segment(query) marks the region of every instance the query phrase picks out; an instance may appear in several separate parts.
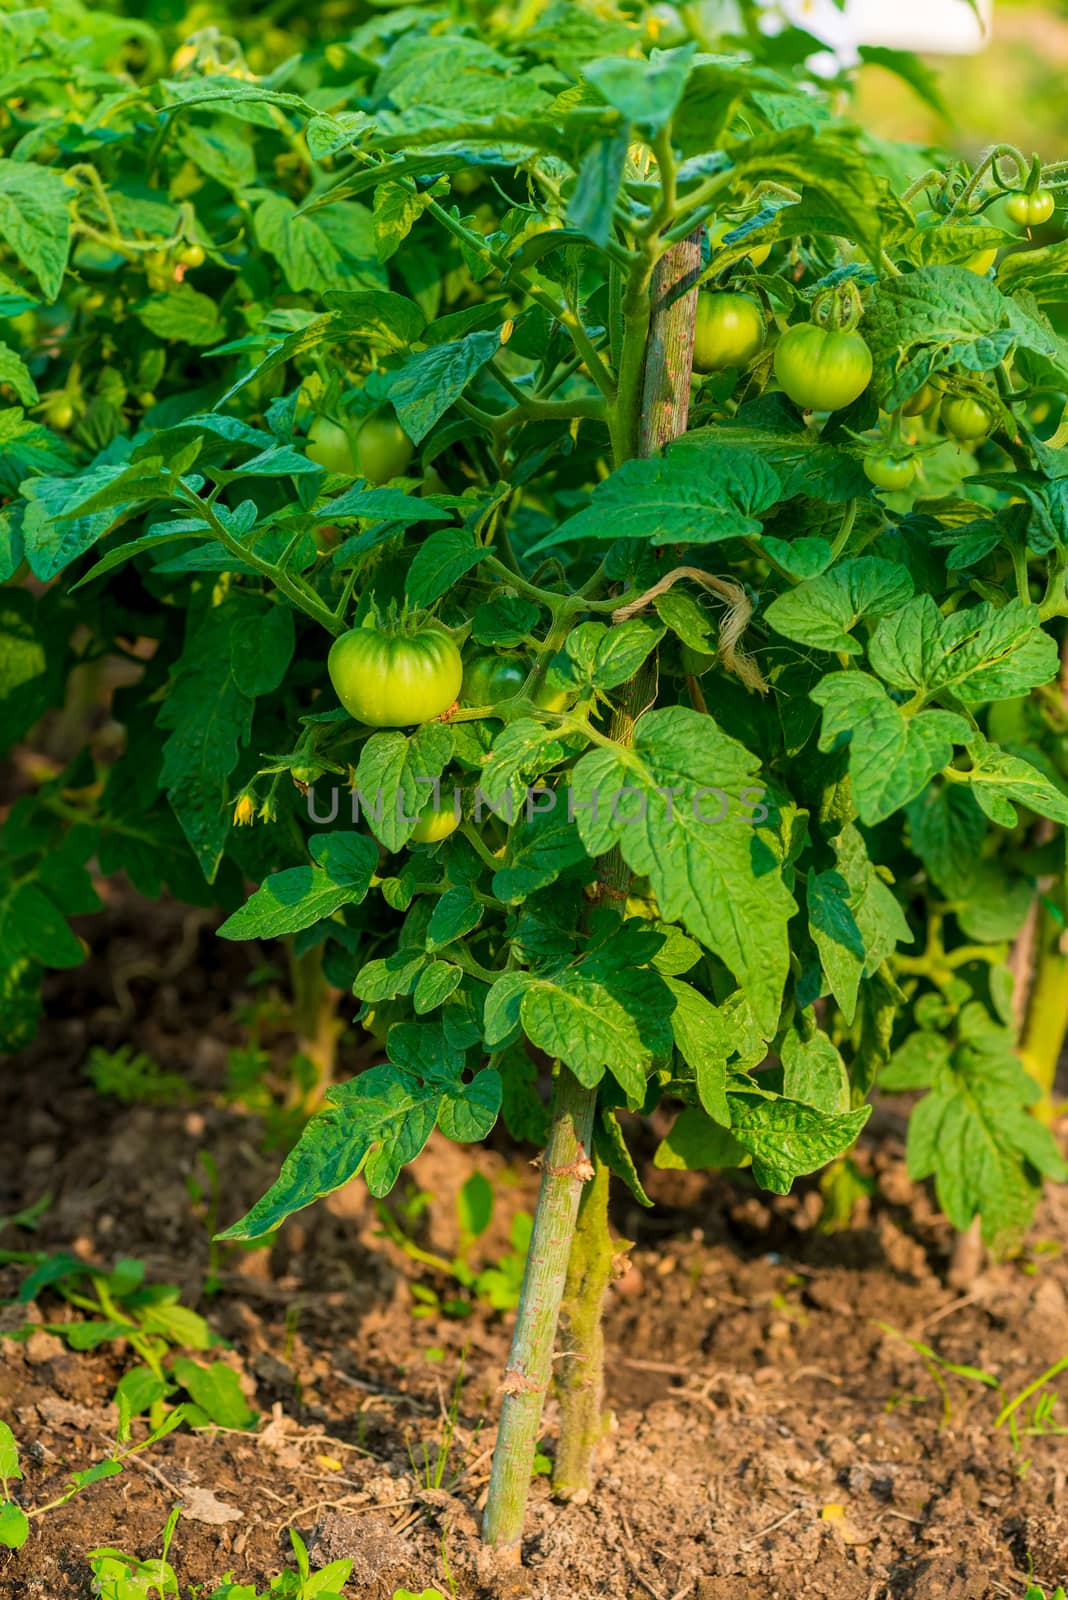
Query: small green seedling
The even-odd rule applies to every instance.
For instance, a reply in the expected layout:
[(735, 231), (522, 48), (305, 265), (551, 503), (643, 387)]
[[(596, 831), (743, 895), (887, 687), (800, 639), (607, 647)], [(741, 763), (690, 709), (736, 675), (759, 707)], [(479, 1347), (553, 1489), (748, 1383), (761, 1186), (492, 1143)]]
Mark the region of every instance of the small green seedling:
[(98, 1046), (90, 1051), (83, 1070), (99, 1094), (116, 1098), (124, 1105), (143, 1104), (157, 1106), (177, 1106), (189, 1100), (192, 1093), (187, 1082), (180, 1074), (165, 1071), (154, 1059), (144, 1052), (133, 1054), (127, 1045), (113, 1052)]
[(411, 1313), (415, 1318), (462, 1317), (470, 1315), (476, 1300), (488, 1305), (493, 1311), (509, 1312), (518, 1305), (532, 1225), (531, 1214), (521, 1210), (514, 1215), (510, 1230), (511, 1250), (496, 1262), (478, 1269), (470, 1263), (474, 1244), (487, 1232), (493, 1217), (495, 1199), (492, 1185), (483, 1174), (476, 1172), (465, 1182), (456, 1200), (461, 1246), (452, 1260), (418, 1246), (410, 1231), (432, 1198), (422, 1190), (407, 1198), (399, 1215), (380, 1201), (375, 1205), (385, 1234), (411, 1259), (430, 1267), (460, 1285), (465, 1295), (442, 1295), (426, 1284), (413, 1283), (410, 1290), (416, 1303)]
[(60, 1295), (69, 1305), (87, 1314), (75, 1320), (25, 1324), (9, 1337), (25, 1340), (39, 1327), (63, 1339), (73, 1351), (87, 1351), (114, 1340), (124, 1340), (141, 1361), (124, 1372), (114, 1396), (132, 1418), (146, 1413), (153, 1428), (159, 1425), (168, 1411), (173, 1396), (183, 1391), (191, 1403), (183, 1405), (184, 1418), (193, 1426), (251, 1427), (257, 1419), (241, 1391), (237, 1374), (221, 1360), (206, 1365), (178, 1352), (188, 1350), (206, 1351), (222, 1344), (199, 1313), (179, 1303), (179, 1288), (173, 1284), (145, 1285), (143, 1261), (120, 1258), (109, 1272), (65, 1254), (53, 1256), (23, 1254), (20, 1259), (34, 1266), (17, 1293), (17, 1303), (28, 1304), (48, 1289)]
[[(170, 1411), (162, 1423), (137, 1445), (130, 1444), (131, 1417), (128, 1405), (119, 1399), (119, 1418), (115, 1448), (108, 1457), (81, 1471), (72, 1473), (68, 1485), (62, 1493), (43, 1505), (26, 1509), (12, 1496), (11, 1483), (23, 1477), (15, 1438), (9, 1426), (0, 1420), (0, 1546), (19, 1551), (25, 1543), (33, 1520), (64, 1505), (94, 1483), (119, 1475), (130, 1458), (148, 1449), (178, 1428), (186, 1420), (185, 1409), (180, 1406)], [(124, 1594), (106, 1595), (104, 1600), (129, 1600)]]
[[(171, 1542), (182, 1509), (180, 1505), (174, 1508), (163, 1531), (161, 1557), (143, 1561), (108, 1546), (90, 1552), (95, 1592), (104, 1600), (181, 1600), (177, 1579), (167, 1559)], [(337, 1561), (312, 1572), (305, 1543), (294, 1530), (289, 1530), (297, 1571), (288, 1569), (276, 1575), (262, 1591), (253, 1585), (234, 1582), (230, 1573), (202, 1600), (344, 1600), (341, 1591), (351, 1575), (352, 1561)]]
[(1068, 1435), (1068, 1427), (1056, 1420), (1054, 1414), (1060, 1396), (1052, 1386), (1054, 1380), (1068, 1369), (1068, 1356), (1063, 1357), (1046, 1369), (1014, 1396), (1009, 1394), (995, 1375), (973, 1366), (950, 1362), (924, 1343), (909, 1338), (888, 1325), (880, 1323), (882, 1329), (901, 1339), (921, 1356), (941, 1394), (943, 1403), (942, 1426), (947, 1425), (952, 1415), (950, 1391), (942, 1373), (947, 1373), (967, 1381), (977, 1383), (994, 1391), (1002, 1403), (992, 1427), (996, 1431), (1007, 1425), (1013, 1449), (1018, 1458), (1017, 1472), (1022, 1477), (1031, 1465), (1031, 1458), (1022, 1456), (1024, 1438)]

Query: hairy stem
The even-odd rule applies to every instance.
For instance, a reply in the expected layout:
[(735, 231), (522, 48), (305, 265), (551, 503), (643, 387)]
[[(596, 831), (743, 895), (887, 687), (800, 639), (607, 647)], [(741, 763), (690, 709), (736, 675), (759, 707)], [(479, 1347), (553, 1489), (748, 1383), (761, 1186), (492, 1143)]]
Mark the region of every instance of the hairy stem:
[(589, 1498), (591, 1460), (608, 1427), (609, 1415), (603, 1406), (603, 1373), (604, 1341), (601, 1317), (603, 1301), (611, 1276), (615, 1249), (608, 1225), (609, 1168), (594, 1155), (594, 1177), (582, 1193), (576, 1231), (570, 1257), (560, 1320), (559, 1361), (555, 1375), (561, 1411), (559, 1443), (554, 1463), (553, 1490), (557, 1498), (582, 1502)]
[[(562, 1317), (564, 1360), (558, 1379), (561, 1402), (561, 1426), (553, 1490), (568, 1499), (585, 1500), (590, 1494), (596, 1448), (604, 1434), (602, 1306), (610, 1275), (612, 1248), (607, 1219), (609, 1172), (602, 1166), (586, 1198), (569, 1270)], [(642, 399), (638, 435), (639, 453), (653, 456), (665, 443), (685, 432), (688, 417), (697, 281), (701, 268), (700, 234), (695, 232), (662, 255), (652, 275), (650, 319), (641, 387)], [(623, 687), (614, 711), (609, 735), (615, 744), (630, 745), (639, 716), (656, 700), (657, 677), (655, 661), (650, 661)], [(624, 906), (631, 873), (617, 847), (604, 858), (598, 885), (602, 896)]]
[(1060, 949), (1061, 926), (1048, 906), (1040, 904), (1037, 911), (1036, 950), (1026, 1016), (1018, 1052), (1024, 1067), (1042, 1090), (1042, 1099), (1034, 1108), (1034, 1114), (1048, 1124), (1053, 1118), (1055, 1078), (1059, 1061), (1068, 1033), (1068, 955)]
[(326, 981), (322, 965), (323, 947), (319, 945), (300, 954), (296, 953), (292, 941), (288, 939), (290, 970), (293, 999), (293, 1024), (298, 1050), (311, 1064), (315, 1072), (315, 1078), (304, 1099), (304, 1108), (309, 1111), (317, 1109), (334, 1079), (338, 1041), (345, 1024), (337, 1012), (337, 1002), (341, 992)]
[(518, 1562), (533, 1460), (545, 1397), (552, 1374), (555, 1335), (582, 1189), (594, 1172), (589, 1159), (596, 1091), (582, 1087), (568, 1068), (560, 1064), (554, 1078), (550, 1134), (543, 1157), (541, 1182), (515, 1329), (504, 1382), (504, 1395), (482, 1536), (504, 1556)]

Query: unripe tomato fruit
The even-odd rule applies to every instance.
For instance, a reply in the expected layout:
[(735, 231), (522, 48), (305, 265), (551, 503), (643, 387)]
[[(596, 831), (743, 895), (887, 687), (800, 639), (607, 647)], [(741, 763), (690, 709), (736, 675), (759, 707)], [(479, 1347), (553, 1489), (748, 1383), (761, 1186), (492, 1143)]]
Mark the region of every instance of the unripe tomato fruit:
[(696, 371), (706, 373), (747, 365), (762, 348), (766, 334), (766, 324), (759, 304), (749, 296), (730, 292), (711, 292), (698, 295), (694, 342), (693, 366)]
[(862, 394), (871, 379), (873, 365), (871, 353), (859, 332), (827, 329), (810, 322), (789, 327), (776, 346), (774, 365), (775, 375), (782, 389), (795, 404), (806, 410), (833, 411), (846, 407)]
[(937, 391), (929, 384), (925, 384), (901, 406), (902, 416), (911, 417), (920, 415), (930, 409), (937, 397)]
[(488, 650), (465, 660), (460, 698), (463, 703), (473, 706), (490, 706), (514, 696), (526, 681), (529, 669), (520, 657), (500, 655)]
[(198, 243), (192, 243), (185, 246), (181, 251), (179, 255), (180, 262), (189, 269), (196, 269), (203, 265), (206, 258), (204, 249)]
[(375, 486), (380, 485), (404, 473), (414, 454), (414, 444), (396, 419), (387, 415), (372, 415), (367, 418), (360, 428), (355, 440), (355, 458), (357, 471)]
[(65, 396), (57, 395), (50, 400), (46, 406), (44, 415), (48, 424), (59, 431), (66, 431), (72, 426), (75, 414), (73, 405)]
[(352, 476), (357, 476), (357, 466), (350, 437), (346, 429), (325, 416), (317, 416), (310, 424), (305, 452), (309, 459), (329, 471)]
[(875, 487), (888, 492), (904, 490), (912, 483), (916, 471), (914, 459), (907, 457), (899, 457), (886, 453), (867, 456), (863, 462), (863, 469), (868, 479)]
[(1039, 189), (1029, 194), (1021, 191), (1011, 194), (1006, 201), (1006, 212), (1010, 220), (1020, 226), (1028, 227), (1039, 226), (1050, 220), (1055, 210), (1055, 198), (1049, 190)]
[(549, 712), (559, 713), (567, 709), (573, 698), (573, 694), (566, 690), (559, 690), (551, 687), (543, 677), (536, 682), (532, 696), (534, 704), (538, 707)]
[(371, 727), (401, 727), (433, 721), (458, 700), (464, 671), (459, 651), (450, 636), (441, 628), (429, 623), (409, 633), (387, 633), (368, 627), (355, 628), (334, 641), (328, 657), (328, 671), (339, 700), (353, 718)]
[(320, 765), (312, 763), (294, 765), (290, 769), (291, 777), (296, 783), (311, 786), (322, 776), (324, 770)]
[(980, 402), (969, 396), (959, 396), (945, 400), (941, 410), (941, 419), (947, 431), (961, 441), (976, 441), (984, 439), (989, 433), (993, 425), (992, 415)]
[(418, 820), (410, 837), (413, 843), (438, 843), (450, 835), (459, 827), (460, 818), (457, 814), (454, 798), (436, 807), (432, 799), (420, 812)]

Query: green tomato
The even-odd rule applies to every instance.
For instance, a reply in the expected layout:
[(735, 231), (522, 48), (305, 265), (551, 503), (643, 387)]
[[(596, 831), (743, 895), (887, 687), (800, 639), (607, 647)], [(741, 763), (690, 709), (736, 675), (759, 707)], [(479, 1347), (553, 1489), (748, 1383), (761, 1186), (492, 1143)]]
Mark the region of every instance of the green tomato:
[(340, 702), (354, 719), (373, 727), (403, 727), (435, 720), (458, 700), (464, 670), (460, 654), (450, 635), (430, 622), (409, 633), (387, 633), (373, 627), (356, 628), (336, 639), (329, 652), (328, 672)]
[(730, 292), (701, 293), (698, 298), (694, 340), (693, 367), (697, 372), (708, 373), (730, 368), (746, 366), (762, 348), (766, 334), (766, 326), (760, 305), (749, 296)]
[(462, 703), (479, 707), (495, 705), (499, 702), (513, 697), (526, 681), (530, 669), (520, 657), (502, 655), (487, 650), (465, 660), (460, 697)]
[(53, 428), (64, 433), (72, 426), (75, 415), (74, 408), (70, 400), (63, 394), (57, 394), (50, 399), (46, 405), (44, 414), (46, 422)]
[(978, 441), (987, 437), (993, 425), (993, 417), (983, 404), (970, 396), (962, 395), (947, 399), (941, 407), (941, 419), (947, 431), (960, 441)]
[(404, 473), (414, 454), (414, 444), (396, 419), (390, 415), (371, 415), (360, 427), (355, 444), (355, 459), (358, 472), (374, 485), (380, 485)]
[(914, 460), (910, 457), (900, 457), (886, 453), (867, 456), (863, 462), (863, 469), (868, 479), (875, 487), (888, 492), (894, 492), (906, 489), (913, 481), (916, 469)]
[(862, 394), (871, 379), (873, 365), (871, 353), (859, 332), (827, 329), (811, 323), (789, 327), (776, 346), (774, 366), (776, 378), (787, 396), (804, 410), (835, 411), (848, 406)]
[(532, 698), (535, 705), (544, 710), (557, 713), (562, 712), (567, 709), (573, 699), (573, 695), (570, 691), (556, 689), (550, 686), (543, 677), (538, 679), (532, 694)]
[(306, 763), (291, 766), (290, 773), (293, 780), (298, 784), (311, 787), (323, 774), (324, 770), (322, 766), (314, 763)]
[(436, 806), (432, 800), (419, 812), (419, 818), (410, 837), (412, 842), (421, 843), (438, 843), (453, 833), (459, 825), (461, 819), (457, 814), (455, 799)]
[(309, 459), (329, 471), (352, 477), (357, 475), (358, 470), (351, 439), (346, 429), (326, 416), (316, 416), (308, 429), (308, 443), (304, 451)]
[(901, 406), (902, 416), (911, 417), (920, 415), (929, 410), (937, 398), (937, 392), (931, 384), (925, 384)]
[(195, 242), (185, 246), (179, 253), (179, 260), (186, 268), (195, 270), (203, 265), (206, 258), (204, 248)]
[(1006, 201), (1006, 212), (1011, 222), (1024, 227), (1032, 227), (1041, 225), (1049, 221), (1054, 212), (1056, 203), (1053, 194), (1048, 190), (1039, 188), (1032, 193), (1020, 191), (1012, 193)]

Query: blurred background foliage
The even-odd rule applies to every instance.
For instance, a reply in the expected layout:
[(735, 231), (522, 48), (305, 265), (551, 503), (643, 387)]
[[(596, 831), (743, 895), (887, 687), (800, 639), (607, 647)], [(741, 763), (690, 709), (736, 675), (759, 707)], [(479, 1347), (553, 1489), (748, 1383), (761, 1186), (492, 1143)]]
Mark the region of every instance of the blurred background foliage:
[(860, 68), (856, 108), (859, 121), (881, 136), (947, 145), (972, 158), (993, 143), (1006, 138), (1026, 151), (1041, 150), (1047, 160), (1054, 160), (1068, 148), (1068, 4), (1036, 5), (1033, 0), (995, 0), (991, 43), (984, 51), (971, 56), (930, 58), (952, 121), (939, 117), (900, 81), (876, 65)]

